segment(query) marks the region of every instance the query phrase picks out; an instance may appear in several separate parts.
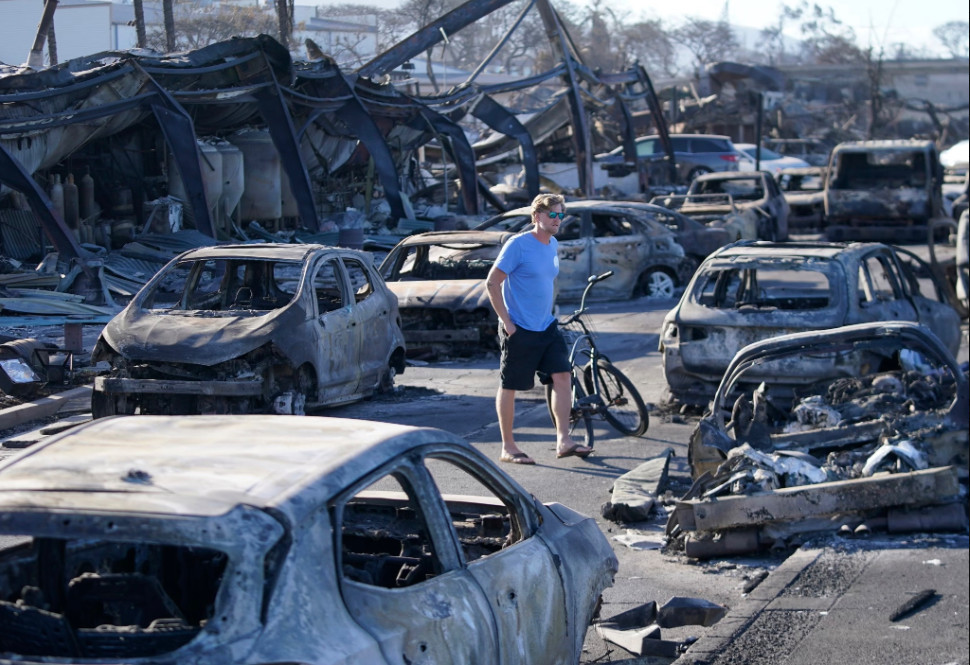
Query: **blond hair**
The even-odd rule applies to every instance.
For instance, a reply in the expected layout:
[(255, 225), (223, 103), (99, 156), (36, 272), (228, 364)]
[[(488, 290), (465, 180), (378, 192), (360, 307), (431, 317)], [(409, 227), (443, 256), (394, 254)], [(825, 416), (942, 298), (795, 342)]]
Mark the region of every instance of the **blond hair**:
[(538, 214), (550, 210), (554, 207), (560, 205), (564, 205), (564, 196), (557, 194), (547, 194), (549, 193), (536, 196), (531, 204), (532, 218), (534, 224)]

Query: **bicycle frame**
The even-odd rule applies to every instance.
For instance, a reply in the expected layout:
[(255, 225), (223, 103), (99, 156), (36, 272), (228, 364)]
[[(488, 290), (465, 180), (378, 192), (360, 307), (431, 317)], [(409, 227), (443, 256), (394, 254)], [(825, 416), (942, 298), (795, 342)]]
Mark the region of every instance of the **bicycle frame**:
[[(627, 436), (639, 436), (646, 432), (649, 422), (647, 407), (632, 382), (601, 353), (597, 347), (595, 337), (584, 318), (588, 293), (594, 284), (611, 276), (613, 272), (607, 272), (601, 275), (591, 276), (583, 293), (579, 309), (561, 321), (562, 332), (569, 346), (571, 403), (570, 408), (570, 429), (575, 428), (582, 421), (587, 437), (588, 445), (592, 446), (593, 436), (592, 419), (607, 420), (616, 429)], [(548, 407), (552, 413), (551, 400)], [(552, 397), (547, 392), (547, 400)]]
[(598, 372), (592, 372), (593, 389), (588, 395), (583, 388), (582, 372), (584, 367), (591, 363), (595, 366), (598, 359), (605, 358), (597, 349), (594, 336), (590, 331), (583, 317), (587, 309), (587, 297), (592, 287), (597, 283), (613, 275), (612, 270), (600, 275), (590, 276), (583, 292), (579, 308), (559, 324), (563, 327), (577, 323), (582, 332), (572, 340), (569, 356), (571, 367), (571, 386), (572, 408), (577, 409), (591, 416), (602, 416), (605, 406), (600, 396), (601, 392)]

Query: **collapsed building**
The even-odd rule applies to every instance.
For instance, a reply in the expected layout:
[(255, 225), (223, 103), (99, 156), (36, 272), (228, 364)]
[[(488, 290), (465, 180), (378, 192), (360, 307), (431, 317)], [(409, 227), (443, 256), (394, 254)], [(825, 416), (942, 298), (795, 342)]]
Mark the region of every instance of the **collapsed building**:
[[(393, 84), (388, 74), (453, 32), (506, 4), (508, 0), (463, 4), (351, 73), (326, 56), (299, 63), (272, 37), (238, 38), (185, 53), (104, 52), (39, 71), (8, 69), (0, 73), (0, 216), (4, 256), (17, 261), (37, 261), (52, 251), (81, 272), (57, 288), (83, 294), (88, 303), (108, 304), (139, 286), (102, 279), (105, 269), (118, 279), (149, 271), (113, 266), (103, 255), (145, 234), (191, 228), (212, 241), (257, 237), (286, 229), (324, 242), (360, 245), (365, 220), (379, 230), (397, 230), (401, 221), (417, 229), (416, 197), (433, 182), (453, 182), (454, 213), (479, 216), (486, 206), (505, 208), (475, 163), (490, 150), (513, 150), (520, 158), (524, 194), (532, 197), (540, 190), (537, 143), (572, 155), (578, 166), (581, 192), (591, 192), (591, 123), (593, 115), (608, 115), (632, 154), (631, 105), (657, 105), (649, 77), (640, 65), (620, 74), (598, 75), (584, 66), (554, 8), (545, 0), (535, 3), (559, 64), (529, 79), (481, 86), (472, 75), (442, 95), (419, 96)], [(494, 97), (500, 92), (543, 87), (542, 106), (530, 110), (530, 129)], [(459, 121), (472, 118), (505, 139), (475, 151)], [(425, 147), (443, 155), (437, 174), (420, 161)], [(151, 249), (166, 254), (156, 241)]]

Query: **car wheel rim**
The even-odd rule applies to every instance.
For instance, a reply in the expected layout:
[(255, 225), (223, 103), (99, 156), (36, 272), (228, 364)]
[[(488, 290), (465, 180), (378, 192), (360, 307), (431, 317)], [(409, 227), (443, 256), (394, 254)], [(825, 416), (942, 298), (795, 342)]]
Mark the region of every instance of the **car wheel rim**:
[(674, 283), (671, 277), (665, 273), (658, 271), (649, 274), (647, 280), (647, 285), (646, 294), (652, 298), (668, 298), (673, 296), (674, 290)]

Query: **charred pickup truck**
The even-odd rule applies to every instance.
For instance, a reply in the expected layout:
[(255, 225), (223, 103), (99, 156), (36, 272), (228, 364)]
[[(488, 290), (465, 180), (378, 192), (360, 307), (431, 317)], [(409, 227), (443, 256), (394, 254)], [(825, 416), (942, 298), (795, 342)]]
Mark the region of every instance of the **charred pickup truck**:
[(787, 240), (789, 234), (788, 221), (790, 210), (789, 205), (773, 176), (765, 171), (733, 173), (709, 173), (701, 175), (693, 180), (686, 195), (657, 197), (651, 202), (677, 209), (680, 213), (709, 225), (724, 228), (737, 240)]
[(944, 217), (942, 193), (943, 172), (935, 143), (927, 140), (881, 140), (841, 143), (832, 150), (824, 194), (824, 220), (826, 236), (831, 240), (873, 240), (890, 239), (895, 243), (925, 240), (930, 220)]
[(129, 305), (105, 326), (91, 359), (111, 364), (110, 375), (96, 377), (92, 399), (92, 412), (95, 418), (117, 414), (281, 413), (302, 414), (306, 406), (325, 406), (353, 401), (391, 387), (395, 373), (404, 371), (405, 345), (396, 300), (364, 252), (309, 244), (231, 245), (191, 250), (174, 259), (140, 290)]

